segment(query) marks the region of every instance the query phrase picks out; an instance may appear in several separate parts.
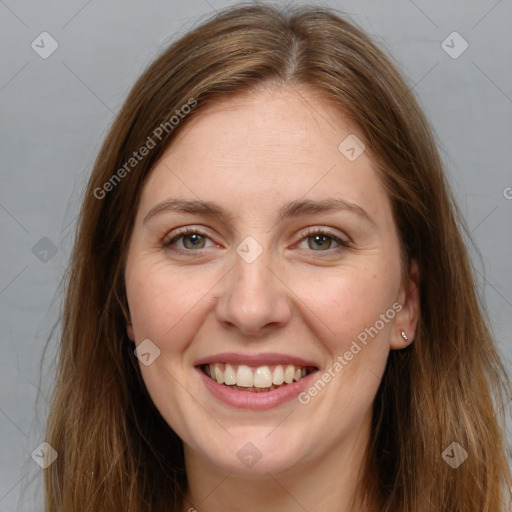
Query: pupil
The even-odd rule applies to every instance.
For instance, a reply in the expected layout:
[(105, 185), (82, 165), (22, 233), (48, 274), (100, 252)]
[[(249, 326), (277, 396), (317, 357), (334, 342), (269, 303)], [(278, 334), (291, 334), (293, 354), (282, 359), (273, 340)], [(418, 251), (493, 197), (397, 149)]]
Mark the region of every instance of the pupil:
[[(329, 237), (326, 235), (322, 235), (318, 234), (320, 235), (314, 235), (313, 237), (314, 241), (313, 243), (320, 247), (320, 248), (325, 249), (329, 248), (330, 244), (330, 242), (328, 242)], [(312, 247), (311, 247), (311, 243), (309, 248), (314, 248)]]
[(192, 247), (198, 247), (199, 245), (203, 240), (202, 241), (202, 236), (196, 233), (197, 234), (191, 234), (184, 238), (185, 244), (186, 246), (187, 244), (186, 242), (187, 240), (191, 242)]

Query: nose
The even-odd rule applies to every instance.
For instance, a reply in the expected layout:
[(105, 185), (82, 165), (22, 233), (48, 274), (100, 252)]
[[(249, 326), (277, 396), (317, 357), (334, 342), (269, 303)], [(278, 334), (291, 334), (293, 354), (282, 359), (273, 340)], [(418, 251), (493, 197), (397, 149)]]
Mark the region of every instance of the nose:
[(270, 259), (265, 251), (254, 261), (249, 263), (240, 257), (236, 256), (233, 270), (226, 275), (219, 285), (221, 287), (216, 306), (216, 319), (226, 328), (238, 331), (240, 335), (248, 337), (260, 337), (275, 329), (281, 328), (289, 322), (291, 315), (290, 291), (279, 276), (279, 272), (272, 268)]

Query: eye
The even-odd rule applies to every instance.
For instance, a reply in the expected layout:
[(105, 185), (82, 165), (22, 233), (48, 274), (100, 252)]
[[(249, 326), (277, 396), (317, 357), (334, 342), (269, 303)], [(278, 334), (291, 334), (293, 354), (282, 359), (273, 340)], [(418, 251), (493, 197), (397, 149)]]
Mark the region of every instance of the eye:
[[(209, 238), (205, 233), (195, 228), (191, 228), (189, 227), (177, 232), (174, 232), (172, 238), (166, 237), (162, 243), (163, 247), (179, 252), (185, 252), (201, 250), (207, 248), (206, 243)], [(178, 247), (181, 240), (182, 247)]]
[[(162, 245), (163, 248), (179, 253), (188, 254), (192, 252), (199, 252), (202, 250), (216, 245), (210, 239), (207, 234), (196, 228), (188, 227), (170, 234), (163, 240)], [(324, 228), (309, 228), (300, 233), (301, 238), (300, 244), (308, 243), (306, 249), (316, 252), (338, 252), (350, 247), (349, 242), (342, 239)], [(210, 245), (207, 244), (209, 240)]]
[[(301, 243), (307, 242), (307, 248), (316, 252), (323, 252), (331, 250), (337, 251), (350, 247), (349, 243), (324, 228), (310, 228), (300, 233), (303, 239)], [(333, 249), (333, 241), (335, 245), (334, 249)]]

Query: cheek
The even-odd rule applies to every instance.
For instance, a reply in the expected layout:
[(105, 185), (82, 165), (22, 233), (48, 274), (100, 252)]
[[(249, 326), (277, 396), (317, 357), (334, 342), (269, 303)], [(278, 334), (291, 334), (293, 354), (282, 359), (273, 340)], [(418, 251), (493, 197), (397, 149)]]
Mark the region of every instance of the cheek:
[[(299, 292), (301, 298), (310, 310), (309, 317), (317, 339), (330, 356), (325, 369), (306, 391), (303, 399), (316, 405), (318, 414), (324, 414), (338, 425), (354, 424), (367, 413), (378, 389), (387, 362), (391, 331), (396, 312), (393, 306), (396, 302), (400, 271), (399, 265), (385, 267), (379, 264), (363, 270), (355, 267), (336, 273), (332, 272), (311, 280), (308, 286), (302, 285)], [(328, 380), (327, 386), (317, 380)], [(340, 436), (347, 434), (342, 428)], [(324, 385), (328, 392), (323, 394)]]
[(205, 420), (201, 415), (201, 407), (197, 408), (192, 400), (192, 407), (188, 391), (187, 378), (184, 372), (191, 362), (187, 351), (197, 331), (201, 328), (208, 303), (207, 291), (215, 284), (215, 279), (206, 272), (181, 268), (173, 268), (161, 262), (146, 262), (127, 267), (126, 280), (126, 288), (132, 323), (137, 345), (146, 339), (152, 340), (160, 351), (159, 356), (149, 365), (139, 364), (142, 376), (152, 400), (162, 415), (182, 438), (187, 439), (187, 431), (183, 418), (195, 415), (199, 424)]
[(378, 322), (378, 330), (384, 332), (389, 330), (396, 312), (392, 308), (397, 298), (400, 279), (400, 269), (399, 264), (390, 264), (386, 266), (378, 263), (373, 265), (345, 267), (341, 270), (330, 269), (325, 272), (317, 271), (307, 279), (302, 276), (297, 279), (295, 286), (298, 295), (309, 307), (316, 318), (316, 324), (323, 324), (322, 332), (326, 333), (328, 339), (333, 339), (333, 344), (336, 349), (343, 349), (346, 342), (356, 338), (359, 334), (374, 325), (384, 315), (386, 320), (384, 327)]
[(190, 317), (200, 308), (201, 300), (208, 300), (205, 296), (210, 288), (214, 285), (214, 279), (209, 280), (207, 272), (200, 272), (196, 269), (173, 268), (161, 263), (150, 265), (144, 265), (134, 266), (126, 275), (126, 288), (131, 318), (135, 335), (136, 342), (146, 338), (154, 340), (164, 350), (172, 339), (174, 348), (181, 337), (174, 334), (184, 325), (190, 322)]

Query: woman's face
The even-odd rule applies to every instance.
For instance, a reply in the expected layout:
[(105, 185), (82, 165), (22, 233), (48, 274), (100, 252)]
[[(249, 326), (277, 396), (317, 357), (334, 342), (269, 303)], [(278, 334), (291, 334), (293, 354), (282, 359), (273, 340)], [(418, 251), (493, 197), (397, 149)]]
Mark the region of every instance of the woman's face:
[(331, 106), (306, 90), (283, 89), (259, 91), (209, 107), (185, 125), (145, 181), (129, 247), (125, 276), (131, 320), (127, 333), (138, 347), (141, 371), (148, 390), (161, 415), (183, 440), (188, 464), (207, 464), (227, 471), (276, 474), (327, 460), (357, 460), (364, 450), (370, 427), (372, 406), (390, 350), (407, 346), (400, 334), (402, 328), (412, 341), (417, 319), (417, 290), (413, 284), (402, 284), (398, 237), (389, 201), (367, 153), (355, 137), (362, 139), (359, 130)]

